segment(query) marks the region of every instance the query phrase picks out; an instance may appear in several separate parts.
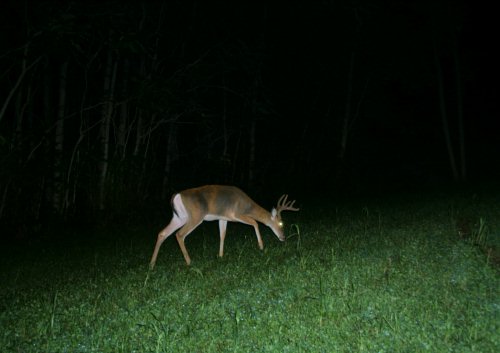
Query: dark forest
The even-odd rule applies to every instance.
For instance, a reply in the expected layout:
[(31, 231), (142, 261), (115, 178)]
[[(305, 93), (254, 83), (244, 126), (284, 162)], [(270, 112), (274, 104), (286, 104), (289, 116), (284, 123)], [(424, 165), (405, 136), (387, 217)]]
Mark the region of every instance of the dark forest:
[(464, 1), (290, 1), (286, 2), (190, 1), (2, 1), (1, 9), (0, 76), (0, 222), (8, 231), (27, 226), (27, 233), (45, 223), (60, 220), (92, 221), (97, 216), (128, 217), (157, 212), (166, 213), (172, 192), (204, 184), (235, 184), (269, 204), (285, 191), (302, 200), (403, 192), (452, 186), (489, 185), (500, 177), (498, 130), (498, 55), (495, 50), (493, 9)]

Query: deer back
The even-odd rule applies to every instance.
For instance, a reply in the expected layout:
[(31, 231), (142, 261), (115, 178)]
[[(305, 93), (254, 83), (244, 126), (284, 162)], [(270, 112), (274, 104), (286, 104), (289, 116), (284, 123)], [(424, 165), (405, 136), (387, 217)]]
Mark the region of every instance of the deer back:
[(269, 213), (257, 204), (246, 194), (239, 188), (232, 186), (208, 185), (200, 187), (185, 190), (180, 193), (183, 203), (190, 216), (205, 218), (206, 215), (217, 216), (231, 220), (237, 219), (239, 215), (246, 215), (254, 218), (259, 219)]

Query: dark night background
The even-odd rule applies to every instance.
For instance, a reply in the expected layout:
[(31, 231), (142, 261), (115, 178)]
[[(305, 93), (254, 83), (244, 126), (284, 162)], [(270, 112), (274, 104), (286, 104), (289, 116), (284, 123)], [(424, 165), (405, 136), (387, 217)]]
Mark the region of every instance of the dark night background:
[(500, 174), (500, 143), (498, 139), (498, 88), (497, 19), (490, 2), (430, 0), (388, 1), (363, 0), (254, 2), (250, 1), (3, 1), (0, 7), (1, 38), (0, 47), (0, 222), (7, 230), (5, 238), (31, 230), (53, 220), (89, 220), (100, 214), (112, 218), (158, 212), (167, 220), (170, 194), (184, 188), (210, 183), (237, 184), (267, 208), (285, 191), (303, 203), (314, 204), (316, 198), (357, 197), (453, 187), (466, 188), (495, 184)]

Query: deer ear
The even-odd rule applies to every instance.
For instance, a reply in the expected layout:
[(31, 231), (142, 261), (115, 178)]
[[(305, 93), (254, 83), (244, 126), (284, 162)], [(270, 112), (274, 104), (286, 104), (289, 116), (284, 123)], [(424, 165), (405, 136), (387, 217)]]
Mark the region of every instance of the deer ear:
[(277, 210), (274, 208), (272, 208), (272, 213), (271, 211), (272, 219), (275, 219), (277, 214)]

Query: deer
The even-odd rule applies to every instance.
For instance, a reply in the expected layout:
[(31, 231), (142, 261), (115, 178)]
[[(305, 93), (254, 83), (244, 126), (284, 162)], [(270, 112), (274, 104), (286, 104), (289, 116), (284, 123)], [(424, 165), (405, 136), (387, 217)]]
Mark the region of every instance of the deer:
[(259, 229), (258, 222), (263, 224), (270, 228), (280, 241), (285, 241), (281, 211), (300, 211), (294, 205), (295, 201), (287, 201), (288, 195), (284, 194), (279, 199), (276, 207), (269, 212), (260, 206), (244, 192), (235, 186), (215, 185), (207, 185), (189, 189), (174, 194), (171, 199), (173, 214), (171, 221), (164, 229), (159, 232), (149, 268), (152, 270), (155, 266), (159, 250), (164, 241), (177, 230), (176, 238), (187, 265), (192, 263), (184, 242), (187, 236), (204, 221), (211, 221), (218, 220), (220, 240), (218, 257), (223, 257), (224, 251), (224, 242), (226, 235), (227, 222), (237, 222), (253, 226), (259, 247), (262, 251), (264, 247)]

